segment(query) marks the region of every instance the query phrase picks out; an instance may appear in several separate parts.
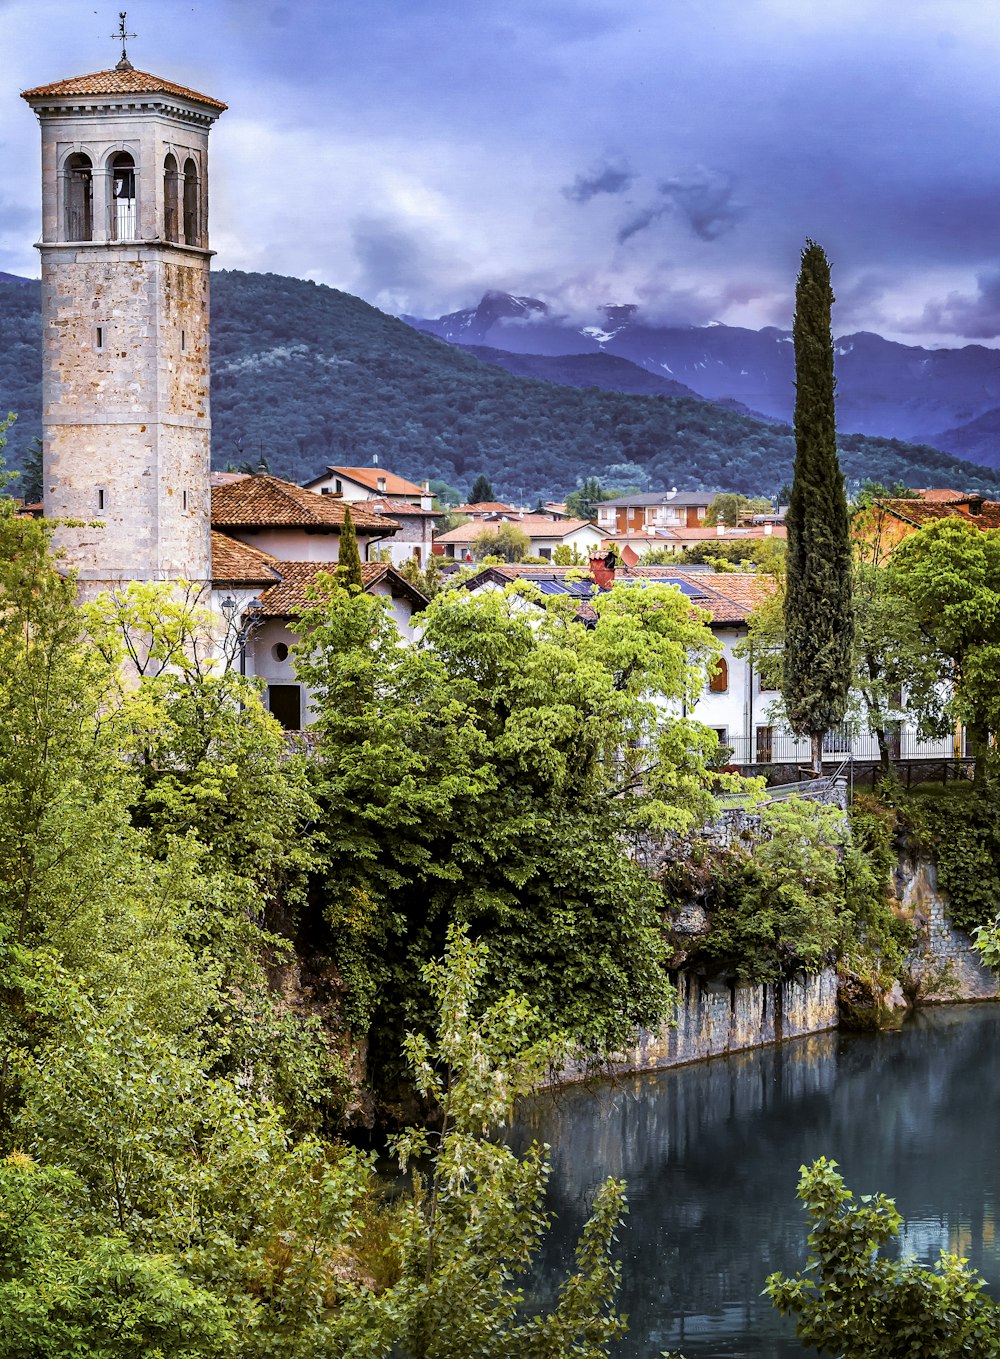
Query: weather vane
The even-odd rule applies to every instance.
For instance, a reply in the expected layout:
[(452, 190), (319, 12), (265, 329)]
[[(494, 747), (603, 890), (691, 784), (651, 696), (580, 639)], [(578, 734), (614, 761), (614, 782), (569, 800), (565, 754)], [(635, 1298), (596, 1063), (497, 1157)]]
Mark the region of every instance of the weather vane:
[(127, 56), (126, 45), (127, 40), (136, 37), (135, 33), (127, 32), (126, 24), (127, 12), (122, 11), (119, 16), (120, 21), (118, 30), (115, 34), (111, 35), (114, 40), (122, 42), (122, 55), (116, 69), (132, 69)]

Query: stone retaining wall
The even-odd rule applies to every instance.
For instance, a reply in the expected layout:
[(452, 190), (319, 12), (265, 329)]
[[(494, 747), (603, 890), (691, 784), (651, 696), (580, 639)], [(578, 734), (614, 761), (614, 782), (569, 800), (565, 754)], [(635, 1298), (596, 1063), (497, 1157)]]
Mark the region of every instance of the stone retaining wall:
[[(601, 1067), (601, 1074), (624, 1074), (660, 1070), (835, 1028), (838, 1022), (837, 979), (832, 968), (810, 977), (802, 974), (785, 983), (732, 986), (681, 972), (676, 979), (678, 1000), (675, 1025), (641, 1033), (635, 1045)], [(553, 1085), (584, 1079), (595, 1073), (575, 1063), (560, 1072)]]
[(1000, 997), (997, 975), (982, 964), (970, 937), (952, 925), (938, 887), (935, 864), (924, 858), (909, 858), (901, 860), (896, 879), (897, 898), (901, 907), (912, 919), (918, 933), (918, 945), (908, 960), (907, 968), (915, 986), (918, 1004), (993, 999)]

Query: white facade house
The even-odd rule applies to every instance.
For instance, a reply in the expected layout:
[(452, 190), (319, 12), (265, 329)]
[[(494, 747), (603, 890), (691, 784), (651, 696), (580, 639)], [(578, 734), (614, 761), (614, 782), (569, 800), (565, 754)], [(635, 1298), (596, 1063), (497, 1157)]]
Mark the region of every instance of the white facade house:
[[(609, 569), (599, 557), (592, 564), (590, 591), (606, 588), (617, 582), (670, 584), (681, 590), (695, 606), (709, 615), (708, 623), (722, 653), (695, 706), (684, 713), (714, 730), (719, 737), (720, 763), (725, 767), (743, 770), (775, 765), (808, 766), (811, 760), (810, 741), (794, 737), (783, 725), (777, 711), (781, 697), (771, 678), (742, 654), (751, 611), (768, 595), (769, 578), (753, 573), (720, 573), (663, 566)], [(574, 579), (579, 569), (499, 564), (487, 567), (464, 584), (467, 590), (499, 589), (518, 580), (535, 580), (544, 599), (538, 606), (526, 601), (523, 607), (544, 607), (545, 595), (572, 594), (581, 602), (577, 618), (588, 622), (588, 585)], [(962, 740), (951, 737), (926, 741), (920, 738), (913, 723), (902, 714), (892, 741), (894, 758), (901, 760), (949, 760), (965, 754)], [(824, 763), (832, 769), (846, 759), (868, 764), (878, 759), (877, 741), (871, 734), (845, 726), (828, 733), (824, 746)]]
[(426, 482), (418, 485), (377, 466), (363, 468), (329, 466), (319, 475), (304, 483), (306, 489), (322, 494), (333, 495), (352, 502), (384, 497), (395, 501), (408, 503), (427, 510), (433, 510), (433, 497)]
[(557, 547), (564, 545), (574, 548), (586, 559), (592, 551), (600, 549), (602, 535), (594, 524), (586, 520), (559, 518), (553, 516), (512, 511), (487, 515), (440, 534), (434, 540), (435, 550), (448, 557), (464, 561), (473, 559), (473, 542), (483, 533), (496, 533), (500, 526), (507, 523), (514, 524), (526, 534), (530, 541), (530, 555), (551, 559)]

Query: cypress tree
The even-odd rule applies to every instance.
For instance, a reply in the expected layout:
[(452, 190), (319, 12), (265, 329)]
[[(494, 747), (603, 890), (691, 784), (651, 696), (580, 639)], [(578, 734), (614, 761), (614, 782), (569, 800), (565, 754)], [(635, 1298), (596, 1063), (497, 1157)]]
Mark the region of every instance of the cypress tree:
[(468, 503), (475, 504), (495, 501), (495, 494), (491, 483), (485, 475), (480, 473), (477, 477), (472, 487)]
[(339, 545), (337, 579), (341, 585), (363, 587), (361, 560), (350, 505), (344, 504), (344, 521), (339, 537)]
[(787, 519), (788, 538), (783, 697), (792, 731), (811, 739), (813, 773), (821, 774), (823, 735), (844, 718), (852, 675), (853, 619), (851, 590), (852, 558), (845, 488), (838, 461), (835, 424), (835, 386), (831, 324), (832, 292), (829, 263), (821, 246), (807, 240), (797, 284), (793, 333), (796, 377), (794, 428), (796, 447), (794, 475)]

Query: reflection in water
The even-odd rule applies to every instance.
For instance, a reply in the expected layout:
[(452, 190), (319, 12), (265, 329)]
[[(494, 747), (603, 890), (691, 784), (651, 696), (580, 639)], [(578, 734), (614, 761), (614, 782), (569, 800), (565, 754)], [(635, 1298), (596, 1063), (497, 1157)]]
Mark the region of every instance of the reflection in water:
[(621, 1308), (629, 1314), (630, 1334), (616, 1352), (623, 1359), (651, 1359), (665, 1349), (681, 1348), (689, 1359), (783, 1359), (804, 1354), (787, 1323), (759, 1295), (768, 1272), (796, 1270), (804, 1261), (805, 1216), (795, 1196), (799, 1165), (824, 1154), (836, 1159), (855, 1194), (880, 1191), (894, 1197), (906, 1221), (903, 1250), (930, 1263), (943, 1247), (966, 1255), (996, 1289), (1000, 1281), (1000, 1245), (996, 1231), (998, 1172), (994, 1148), (1000, 1090), (1000, 1004), (950, 1007), (918, 1014), (901, 1032), (873, 1036), (829, 1034), (664, 1073), (543, 1095), (526, 1107), (512, 1137), (519, 1145), (534, 1138), (552, 1144), (551, 1204), (558, 1216), (533, 1282), (532, 1297), (552, 1305), (559, 1280), (572, 1264), (572, 1248), (598, 1184), (610, 1173), (627, 1179), (630, 1214), (620, 1240), (624, 1274)]

